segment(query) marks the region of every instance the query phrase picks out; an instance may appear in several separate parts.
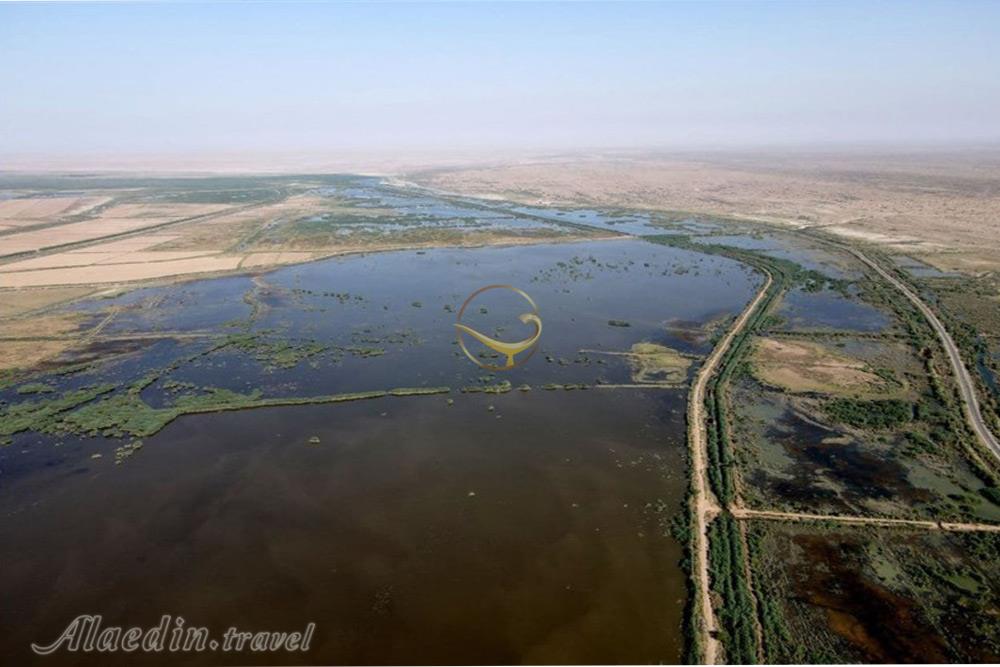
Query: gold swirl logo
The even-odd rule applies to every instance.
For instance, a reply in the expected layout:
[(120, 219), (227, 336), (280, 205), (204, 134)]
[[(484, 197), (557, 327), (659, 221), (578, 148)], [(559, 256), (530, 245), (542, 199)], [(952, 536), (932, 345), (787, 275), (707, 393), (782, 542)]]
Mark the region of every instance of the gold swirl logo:
[[(522, 290), (509, 285), (497, 285), (487, 285), (472, 293), (460, 308), (455, 325), (458, 333), (458, 343), (467, 357), (481, 367), (491, 370), (508, 370), (521, 365), (531, 358), (537, 349), (542, 330), (542, 322), (536, 305), (529, 295)], [(482, 293), (497, 289), (502, 289), (511, 291), (523, 298), (531, 306), (531, 311), (519, 315), (518, 319), (525, 324), (532, 324), (535, 330), (532, 336), (522, 340), (508, 343), (483, 334), (462, 323), (463, 316), (468, 306)], [(470, 352), (465, 343), (464, 335), (470, 336), (492, 350), (506, 357), (506, 362), (502, 366), (485, 363)], [(516, 361), (515, 356), (529, 350), (527, 355)]]

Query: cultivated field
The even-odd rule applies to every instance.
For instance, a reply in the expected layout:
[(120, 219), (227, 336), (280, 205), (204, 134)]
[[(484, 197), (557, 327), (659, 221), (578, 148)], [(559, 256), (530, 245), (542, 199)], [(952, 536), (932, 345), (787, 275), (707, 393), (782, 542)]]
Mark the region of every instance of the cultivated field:
[[(44, 317), (52, 309), (89, 296), (113, 296), (141, 285), (169, 283), (216, 275), (263, 272), (283, 265), (299, 264), (339, 255), (397, 250), (537, 244), (614, 237), (618, 234), (521, 219), (509, 214), (487, 213), (460, 203), (449, 204), (410, 195), (415, 203), (402, 208), (387, 205), (400, 191), (383, 187), (378, 179), (351, 176), (158, 178), (99, 176), (88, 177), (7, 175), (0, 182), (0, 242), (0, 318), (15, 318), (0, 325), (0, 337), (4, 342), (0, 370), (29, 367), (58, 357), (76, 344), (75, 328), (55, 327)], [(22, 338), (45, 331), (45, 341), (29, 342)]]
[(104, 286), (269, 268), (343, 254), (408, 248), (459, 247), (550, 242), (597, 236), (593, 233), (550, 226), (528, 228), (450, 224), (430, 225), (420, 211), (399, 213), (339, 191), (351, 183), (340, 177), (289, 178), (147, 179), (73, 179), (74, 189), (93, 188), (94, 196), (62, 196), (66, 179), (55, 177), (19, 177), (12, 198), (0, 200), (0, 288), (28, 289), (58, 286)]

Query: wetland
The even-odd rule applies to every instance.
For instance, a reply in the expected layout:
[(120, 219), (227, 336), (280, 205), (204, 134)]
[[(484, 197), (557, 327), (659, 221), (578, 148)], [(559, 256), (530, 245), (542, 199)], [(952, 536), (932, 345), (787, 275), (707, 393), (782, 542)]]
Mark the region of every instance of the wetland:
[[(338, 175), (207, 179), (12, 179), (0, 182), (28, 228), (107, 222), (116, 206), (147, 207), (116, 241), (81, 233), (71, 248), (41, 246), (1, 261), (0, 324), (0, 558), (0, 657), (20, 665), (33, 662), (29, 643), (53, 637), (80, 613), (101, 614), (108, 625), (154, 625), (161, 614), (178, 615), (221, 634), (229, 626), (281, 630), (317, 623), (309, 661), (359, 664), (676, 663), (693, 656), (686, 402), (692, 379), (728, 327), (772, 275), (774, 285), (712, 386), (710, 479), (719, 501), (748, 509), (939, 521), (1000, 523), (996, 470), (978, 458), (947, 387), (943, 358), (924, 329), (851, 254), (825, 241), (742, 221), (588, 206), (544, 207), (444, 194), (374, 177)], [(996, 655), (993, 644), (972, 647), (991, 628), (991, 536), (914, 534), (898, 544), (885, 527), (830, 529), (723, 517), (712, 526), (712, 573), (727, 660), (804, 661), (962, 659)], [(456, 313), (470, 293), (490, 284), (514, 284), (537, 302), (545, 333), (529, 361), (509, 371), (486, 371), (464, 355), (455, 336)], [(462, 321), (499, 340), (524, 339), (523, 303), (498, 290), (484, 293)], [(962, 314), (951, 277), (888, 257)], [(239, 261), (164, 273), (159, 269), (202, 250)], [(968, 349), (990, 378), (993, 345), (973, 338)], [(951, 637), (964, 607), (986, 616)], [(224, 657), (239, 664), (271, 662), (282, 657), (246, 653)], [(107, 656), (63, 656), (68, 664), (107, 664)], [(874, 614), (861, 608), (872, 595), (894, 614)], [(490, 366), (498, 354), (478, 345), (471, 356)], [(926, 643), (890, 640), (894, 633), (926, 633)], [(938, 565), (915, 565), (915, 553), (934, 550)], [(220, 655), (185, 655), (189, 664), (216, 664)], [(155, 272), (128, 274), (133, 264), (157, 264)], [(820, 638), (803, 647), (793, 639), (804, 632)], [(828, 592), (830, 576), (850, 583)]]

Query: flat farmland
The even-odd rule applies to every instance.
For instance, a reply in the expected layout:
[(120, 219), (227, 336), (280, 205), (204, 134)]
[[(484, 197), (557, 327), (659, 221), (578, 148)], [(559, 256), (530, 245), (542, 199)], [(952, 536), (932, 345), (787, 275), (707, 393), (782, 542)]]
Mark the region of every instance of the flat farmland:
[[(58, 218), (51, 220), (51, 224), (44, 227), (11, 234), (1, 237), (0, 254), (5, 256), (31, 252), (114, 236), (169, 222), (218, 212), (226, 207), (215, 205), (178, 204), (168, 205), (122, 204), (103, 211), (95, 217), (80, 221), (60, 224)], [(23, 222), (24, 218), (14, 218)]]
[(88, 196), (23, 197), (7, 199), (0, 199), (0, 224), (9, 229), (15, 229), (43, 224), (68, 216), (81, 214), (101, 206), (112, 200), (107, 196)]
[(476, 209), (442, 207), (417, 198), (412, 205), (399, 211), (391, 206), (395, 193), (370, 188), (378, 179), (332, 177), (220, 178), (228, 187), (207, 188), (205, 179), (104, 179), (73, 181), (74, 189), (81, 190), (90, 185), (101, 194), (69, 197), (53, 184), (54, 178), (21, 181), (14, 197), (0, 201), (0, 223), (8, 226), (0, 230), (0, 289), (26, 289), (76, 285), (103, 286), (263, 269), (344, 254), (412, 248), (457, 247), (543, 243), (598, 237), (593, 231), (523, 220), (511, 215), (490, 217), (488, 223), (480, 220)]

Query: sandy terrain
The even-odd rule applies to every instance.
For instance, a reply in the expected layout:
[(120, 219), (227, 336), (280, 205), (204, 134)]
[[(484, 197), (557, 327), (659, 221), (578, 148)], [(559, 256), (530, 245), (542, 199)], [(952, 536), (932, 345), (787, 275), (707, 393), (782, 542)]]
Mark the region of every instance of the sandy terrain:
[(112, 254), (145, 251), (173, 240), (179, 236), (174, 232), (160, 231), (162, 232), (152, 232), (139, 236), (109, 241), (70, 251), (72, 254), (108, 253)]
[(108, 285), (166, 278), (179, 278), (191, 275), (256, 269), (305, 262), (326, 257), (364, 252), (378, 252), (422, 248), (453, 247), (475, 247), (485, 245), (518, 245), (575, 241), (578, 237), (570, 236), (556, 238), (508, 237), (470, 233), (466, 238), (451, 241), (393, 242), (392, 237), (376, 242), (370, 240), (324, 247), (309, 251), (277, 251), (228, 253), (169, 251), (97, 252), (104, 244), (94, 246), (87, 251), (74, 251), (23, 260), (0, 266), (0, 288), (22, 288), (67, 285)]
[(162, 219), (130, 219), (90, 220), (56, 227), (16, 233), (0, 238), (0, 255), (12, 255), (95, 239), (110, 235), (132, 231), (168, 220)]
[(150, 262), (169, 261), (204, 256), (210, 253), (192, 251), (188, 252), (137, 252), (67, 252), (19, 261), (2, 267), (2, 272), (16, 272), (20, 271), (96, 265), (142, 263)]
[(99, 196), (85, 196), (83, 197), (31, 197), (0, 200), (0, 223), (14, 227), (33, 225), (70, 215), (79, 214), (109, 201), (111, 197)]
[(95, 265), (28, 271), (9, 272), (0, 274), (0, 287), (11, 288), (35, 287), (51, 285), (98, 284), (112, 284), (177, 276), (188, 274), (220, 272), (238, 269), (242, 257), (238, 255), (213, 255), (209, 256), (161, 261), (134, 262), (112, 265)]
[(32, 340), (28, 341), (4, 341), (0, 346), (0, 370), (8, 370), (22, 368), (30, 368), (42, 361), (55, 356), (69, 348), (70, 343), (62, 340)]
[(261, 252), (246, 254), (240, 265), (243, 268), (253, 268), (277, 265), (298, 263), (310, 261), (321, 256), (321, 253), (305, 252)]
[[(87, 221), (67, 223), (0, 237), (0, 255), (34, 251), (39, 253), (0, 261), (0, 288), (29, 288), (62, 285), (103, 285), (176, 278), (299, 263), (335, 255), (414, 248), (533, 243), (572, 240), (577, 234), (541, 234), (537, 231), (453, 230), (408, 227), (343, 236), (330, 233), (299, 235), (289, 223), (320, 214), (346, 214), (372, 218), (384, 213), (377, 209), (356, 208), (335, 198), (298, 193), (279, 202), (250, 206), (203, 205), (166, 202), (116, 204)], [(128, 237), (100, 242), (103, 236), (130, 233)], [(170, 228), (157, 228), (144, 233), (143, 228), (170, 222)], [(54, 247), (77, 242), (85, 243), (65, 250)]]
[(493, 167), (440, 170), (411, 174), (412, 181), (435, 188), (467, 194), (507, 198), (529, 203), (629, 207), (652, 210), (697, 212), (758, 220), (797, 227), (821, 227), (838, 234), (890, 246), (918, 255), (940, 268), (970, 271), (1000, 269), (1000, 157), (996, 153), (864, 155), (860, 154), (814, 155), (790, 154), (711, 154), (699, 156), (632, 156), (537, 160)]
[[(291, 205), (284, 201), (277, 210), (242, 210), (230, 216), (221, 215), (219, 225), (214, 218), (200, 218), (189, 223), (183, 221), (188, 218), (219, 213), (234, 207), (218, 204), (199, 204), (155, 202), (121, 204), (108, 208), (92, 219), (0, 236), (0, 255), (44, 250), (69, 243), (88, 242), (94, 243), (61, 252), (57, 250), (0, 263), (0, 288), (21, 288), (64, 285), (121, 283), (236, 270), (246, 255), (224, 252), (280, 213), (297, 214), (307, 212), (307, 208), (296, 202)], [(147, 234), (140, 233), (147, 227), (178, 222), (170, 231), (152, 230)], [(240, 225), (250, 220), (251, 225), (236, 235), (231, 224), (234, 219)], [(100, 242), (100, 238), (137, 231), (133, 236)], [(267, 261), (258, 261), (255, 266), (266, 266)], [(205, 236), (214, 238), (216, 242), (206, 242)], [(282, 257), (274, 263), (288, 263)], [(58, 218), (50, 218), (49, 223), (58, 222)]]
[(196, 225), (183, 225), (170, 230), (175, 237), (165, 243), (159, 250), (227, 250), (237, 245), (250, 241), (259, 231), (275, 221), (288, 221), (331, 210), (334, 200), (308, 195), (295, 195), (280, 202), (218, 216), (200, 222)]
[(77, 313), (64, 313), (39, 316), (28, 319), (10, 319), (0, 322), (0, 338), (32, 338), (38, 336), (39, 331), (44, 331), (46, 336), (55, 337), (77, 331), (86, 317)]
[(809, 341), (778, 340), (769, 338), (759, 338), (755, 343), (752, 359), (753, 373), (765, 384), (779, 387), (794, 393), (856, 394), (888, 389), (885, 382), (870, 370), (865, 362), (837, 353), (823, 345)]
[(207, 214), (224, 209), (224, 206), (192, 204), (124, 204), (109, 208), (92, 219), (0, 236), (0, 256), (40, 250), (73, 243), (98, 239), (102, 237), (129, 232), (171, 221)]
[[(0, 370), (9, 370), (19, 368), (29, 368), (68, 349), (79, 340), (71, 335), (78, 331), (86, 316), (76, 313), (64, 313), (56, 315), (43, 315), (25, 318), (16, 318), (0, 321)], [(37, 339), (39, 332), (44, 332), (45, 339)]]
[(0, 293), (0, 317), (8, 317), (27, 313), (53, 305), (73, 300), (95, 292), (95, 288), (83, 287), (55, 287), (51, 288), (26, 290), (13, 290)]

